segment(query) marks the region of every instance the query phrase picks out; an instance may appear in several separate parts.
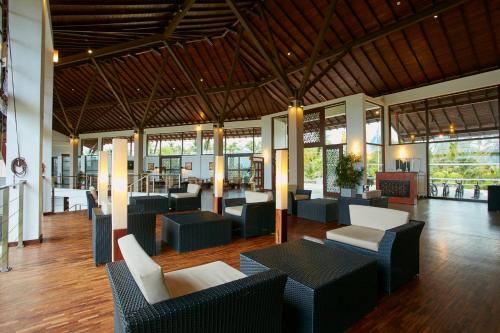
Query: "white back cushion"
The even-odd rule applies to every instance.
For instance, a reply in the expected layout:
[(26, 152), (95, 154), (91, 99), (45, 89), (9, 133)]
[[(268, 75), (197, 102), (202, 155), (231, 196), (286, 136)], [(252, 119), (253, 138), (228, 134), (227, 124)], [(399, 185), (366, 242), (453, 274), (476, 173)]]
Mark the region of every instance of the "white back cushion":
[(190, 193), (196, 194), (196, 196), (201, 188), (200, 185), (196, 184), (188, 184), (187, 188), (187, 192)]
[(142, 248), (132, 234), (130, 234), (119, 239), (118, 242), (123, 257), (136, 283), (149, 304), (154, 304), (169, 299), (170, 296), (164, 282), (164, 277), (162, 269), (157, 263), (152, 260)]
[(350, 205), (349, 207), (351, 224), (354, 225), (384, 230), (388, 230), (404, 224), (408, 223), (409, 219), (409, 213), (402, 211), (385, 208), (376, 207), (360, 205)]
[(245, 191), (245, 197), (246, 203), (252, 203), (265, 202), (272, 201), (272, 192), (263, 192)]

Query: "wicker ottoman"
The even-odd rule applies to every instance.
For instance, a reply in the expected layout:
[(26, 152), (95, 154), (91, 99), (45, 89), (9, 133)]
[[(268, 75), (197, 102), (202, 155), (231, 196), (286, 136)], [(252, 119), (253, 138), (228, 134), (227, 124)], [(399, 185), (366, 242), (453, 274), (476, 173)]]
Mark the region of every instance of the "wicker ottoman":
[(319, 222), (324, 223), (337, 220), (338, 219), (338, 215), (337, 200), (333, 199), (313, 199), (309, 200), (297, 201), (297, 216), (302, 218)]
[(330, 248), (324, 245), (301, 239), (300, 240), (245, 253), (240, 254), (240, 271), (249, 276), (269, 269), (275, 268), (285, 272), (288, 276), (285, 292), (284, 332), (341, 332), (356, 322), (375, 307), (377, 296), (377, 271), (376, 260), (338, 248)]
[(171, 214), (163, 216), (161, 236), (162, 241), (167, 243), (173, 247), (177, 252), (184, 252), (207, 248), (215, 246), (224, 245), (230, 243), (232, 238), (232, 221), (226, 217), (207, 211), (201, 211), (187, 214)]
[(144, 207), (144, 211), (148, 213), (152, 213), (159, 214), (168, 213), (169, 209), (169, 198), (165, 196), (157, 195), (152, 195), (150, 196), (136, 196), (130, 197), (130, 205), (140, 205)]

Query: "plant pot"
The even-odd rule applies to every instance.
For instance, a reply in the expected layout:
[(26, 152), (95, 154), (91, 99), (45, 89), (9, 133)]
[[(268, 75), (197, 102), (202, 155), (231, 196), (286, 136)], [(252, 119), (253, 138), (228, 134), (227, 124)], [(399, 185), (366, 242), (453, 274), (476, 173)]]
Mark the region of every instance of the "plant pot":
[(356, 195), (357, 192), (355, 188), (341, 188), (340, 191), (340, 195), (343, 197), (349, 197), (353, 198), (357, 196)]

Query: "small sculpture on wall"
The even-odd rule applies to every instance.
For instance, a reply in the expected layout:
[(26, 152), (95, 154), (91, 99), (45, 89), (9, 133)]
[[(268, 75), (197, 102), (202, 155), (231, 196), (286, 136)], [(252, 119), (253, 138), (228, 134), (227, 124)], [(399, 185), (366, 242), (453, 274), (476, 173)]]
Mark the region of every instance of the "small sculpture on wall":
[(408, 160), (404, 160), (398, 159), (396, 161), (396, 169), (397, 171), (408, 172), (410, 171), (410, 163)]

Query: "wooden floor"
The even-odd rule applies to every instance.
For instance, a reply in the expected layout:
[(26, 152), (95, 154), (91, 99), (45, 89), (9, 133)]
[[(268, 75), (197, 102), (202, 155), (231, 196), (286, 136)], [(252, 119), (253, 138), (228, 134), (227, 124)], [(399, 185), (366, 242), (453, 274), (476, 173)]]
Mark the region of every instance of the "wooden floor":
[[(500, 213), (487, 213), (485, 204), (436, 200), (422, 200), (416, 208), (393, 206), (399, 209), (409, 209), (413, 217), (427, 222), (421, 238), (421, 276), (393, 294), (380, 298), (377, 308), (351, 328), (350, 332), (500, 332)], [(43, 331), (66, 332), (111, 332), (113, 328), (113, 311), (110, 287), (103, 267), (95, 267), (92, 260), (91, 243), (91, 225), (84, 212), (75, 212), (44, 217), (43, 227), (44, 243), (39, 245), (31, 245), (23, 249), (11, 248), (10, 263), (14, 270), (8, 273), (0, 273), (0, 332), (36, 332)], [(239, 267), (239, 252), (270, 246), (274, 240), (273, 235), (246, 240), (237, 239), (230, 245), (178, 255), (168, 248), (154, 258), (167, 271), (188, 267), (216, 260), (222, 260), (235, 267)], [(337, 227), (335, 223), (324, 225), (310, 221), (291, 219), (289, 229), (289, 240), (304, 237), (324, 238), (325, 231)]]

